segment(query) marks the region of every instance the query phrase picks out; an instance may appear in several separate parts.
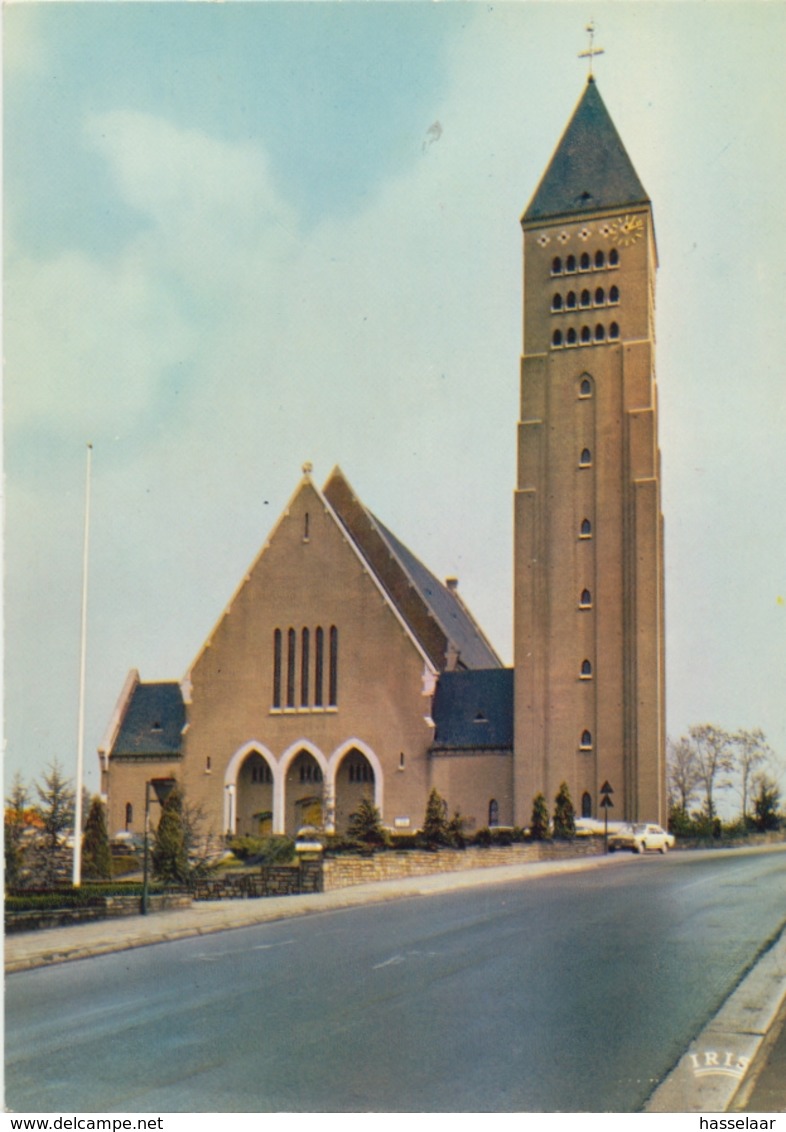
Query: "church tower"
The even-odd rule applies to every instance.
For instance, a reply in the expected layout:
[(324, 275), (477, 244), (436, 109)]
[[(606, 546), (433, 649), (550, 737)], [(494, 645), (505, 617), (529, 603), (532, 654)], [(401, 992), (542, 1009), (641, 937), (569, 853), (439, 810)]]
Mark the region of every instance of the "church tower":
[(524, 246), (524, 314), (515, 521), (515, 822), (528, 824), (534, 795), (542, 790), (551, 808), (561, 782), (567, 781), (577, 814), (601, 818), (599, 790), (605, 782), (613, 787), (611, 819), (665, 821), (664, 598), (654, 319), (657, 257), (651, 203), (626, 152), (591, 76), (549, 165), (522, 219)]

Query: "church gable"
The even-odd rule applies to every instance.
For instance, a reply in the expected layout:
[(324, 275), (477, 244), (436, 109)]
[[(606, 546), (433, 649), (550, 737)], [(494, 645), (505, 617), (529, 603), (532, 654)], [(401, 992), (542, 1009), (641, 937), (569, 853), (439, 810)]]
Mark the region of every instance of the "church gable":
[(366, 675), (374, 665), (377, 652), (385, 647), (379, 633), (391, 632), (397, 640), (404, 638), (419, 674), (430, 660), (321, 493), (306, 475), (192, 666), (188, 679), (194, 705), (205, 692), (210, 700), (254, 704), (259, 719), (271, 709), (328, 709), (333, 706), (337, 649), (341, 654), (342, 684), (359, 676), (349, 665), (348, 657), (361, 660)]

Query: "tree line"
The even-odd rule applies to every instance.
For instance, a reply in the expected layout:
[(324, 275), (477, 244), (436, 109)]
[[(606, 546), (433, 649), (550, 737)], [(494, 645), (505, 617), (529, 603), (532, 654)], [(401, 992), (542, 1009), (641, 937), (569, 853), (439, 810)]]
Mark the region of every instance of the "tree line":
[[(71, 874), (75, 813), (75, 791), (56, 760), (29, 789), (17, 771), (5, 801), (4, 822), (5, 887), (49, 888), (65, 882)], [(166, 799), (156, 828), (151, 832), (150, 847), (151, 870), (155, 878), (170, 883), (186, 883), (193, 873), (197, 826), (200, 816), (186, 807), (180, 790), (175, 788)], [(106, 808), (101, 798), (84, 792), (82, 811), (85, 816), (82, 830), (81, 875), (86, 880), (96, 881), (111, 880), (113, 873), (113, 861), (106, 819)]]
[(725, 827), (741, 832), (778, 830), (783, 820), (779, 812), (781, 796), (776, 777), (780, 762), (761, 729), (728, 731), (714, 724), (706, 723), (690, 727), (687, 734), (667, 743), (667, 777), (670, 827), (673, 833), (706, 835), (719, 832), (718, 799), (735, 788), (739, 802), (738, 817)]

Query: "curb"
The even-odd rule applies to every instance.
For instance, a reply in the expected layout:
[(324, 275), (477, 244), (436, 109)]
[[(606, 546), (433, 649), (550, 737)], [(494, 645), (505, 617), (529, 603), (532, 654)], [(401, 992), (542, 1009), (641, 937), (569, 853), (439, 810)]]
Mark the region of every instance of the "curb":
[(783, 928), (758, 958), (715, 1016), (696, 1037), (690, 1047), (648, 1100), (642, 1111), (653, 1113), (676, 1112), (727, 1112), (746, 1083), (745, 1096), (762, 1068), (760, 1055), (768, 1050), (768, 1033), (778, 1020), (781, 1009), (786, 1000), (786, 928)]

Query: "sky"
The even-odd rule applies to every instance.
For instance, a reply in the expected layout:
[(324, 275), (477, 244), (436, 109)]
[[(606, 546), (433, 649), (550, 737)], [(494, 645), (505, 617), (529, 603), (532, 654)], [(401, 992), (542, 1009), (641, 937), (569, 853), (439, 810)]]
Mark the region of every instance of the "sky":
[(311, 462), (320, 485), (338, 463), (365, 504), (439, 576), (458, 575), (462, 595), (507, 664), (512, 654), (512, 517), (521, 325), (521, 237), (519, 219), (584, 88), (587, 19), (595, 19), (598, 87), (654, 206), (658, 251), (657, 356), (666, 552), (668, 731), (675, 739), (694, 723), (761, 729), (786, 761), (786, 415), (782, 355), (786, 286), (786, 141), (784, 137), (786, 4), (779, 2), (552, 2), (181, 3), (11, 3), (4, 8), (5, 771), (33, 782), (55, 758), (72, 774), (76, 765), (86, 453), (92, 443), (85, 736), (86, 784), (99, 789), (96, 752), (130, 667), (147, 680), (181, 678)]

